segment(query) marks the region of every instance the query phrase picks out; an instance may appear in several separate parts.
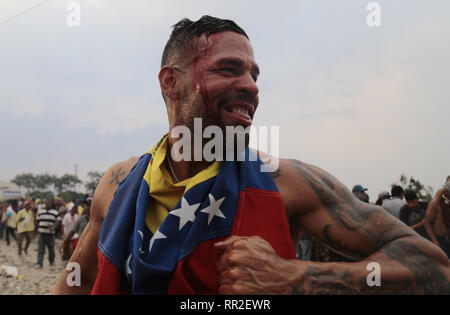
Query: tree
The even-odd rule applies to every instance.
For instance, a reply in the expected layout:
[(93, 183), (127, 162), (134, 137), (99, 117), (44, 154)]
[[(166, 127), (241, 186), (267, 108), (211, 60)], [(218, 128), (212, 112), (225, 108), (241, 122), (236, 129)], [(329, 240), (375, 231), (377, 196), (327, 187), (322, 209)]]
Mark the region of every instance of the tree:
[(64, 194), (65, 198), (64, 199), (80, 195), (75, 190), (77, 184), (81, 184), (82, 182), (77, 176), (69, 174), (65, 174), (60, 177), (50, 174), (46, 173), (40, 174), (25, 173), (16, 175), (11, 181), (21, 187), (25, 188), (27, 191), (27, 196), (42, 199), (52, 199), (56, 194), (59, 195)]
[(89, 171), (87, 175), (89, 179), (88, 181), (85, 185), (86, 191), (88, 194), (93, 195), (100, 181), (104, 174), (104, 172), (93, 171)]
[(67, 191), (74, 191), (76, 187), (76, 185), (82, 183), (82, 182), (77, 176), (69, 174), (64, 174), (63, 176), (59, 177), (55, 177), (55, 188), (59, 196), (62, 192)]
[(20, 187), (24, 188), (28, 191), (32, 191), (36, 190), (36, 181), (34, 175), (31, 173), (22, 173), (24, 174), (19, 174), (14, 177), (10, 182), (14, 183)]
[(402, 184), (395, 184), (397, 183), (392, 184), (392, 186), (396, 185), (400, 186), (405, 190), (411, 190), (415, 191), (419, 199), (424, 200), (430, 201), (433, 197), (433, 188), (430, 186), (425, 187), (419, 180), (413, 178), (412, 176), (408, 178), (405, 174), (401, 174), (400, 179), (400, 183)]
[(43, 173), (45, 174), (38, 174), (34, 176), (35, 182), (35, 189), (38, 191), (47, 191), (52, 190), (53, 187), (57, 178), (55, 175), (51, 175), (47, 173)]

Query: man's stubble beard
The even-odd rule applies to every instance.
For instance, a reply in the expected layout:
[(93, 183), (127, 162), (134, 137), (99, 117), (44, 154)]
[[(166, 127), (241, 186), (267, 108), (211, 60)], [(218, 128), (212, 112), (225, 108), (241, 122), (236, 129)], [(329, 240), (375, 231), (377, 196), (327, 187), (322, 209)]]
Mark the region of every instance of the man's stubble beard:
[[(199, 93), (189, 91), (185, 87), (183, 94), (183, 103), (182, 119), (183, 123), (191, 132), (192, 136), (200, 137), (202, 140), (202, 147), (212, 139), (208, 138), (203, 138), (203, 134), (205, 129), (210, 126), (217, 126), (222, 130), (223, 140), (222, 147), (225, 160), (225, 155), (227, 151), (232, 151), (235, 161), (240, 151), (238, 145), (238, 134), (233, 134), (233, 147), (227, 148), (227, 129), (222, 117), (221, 108), (226, 104), (220, 105), (214, 105), (214, 111), (207, 112), (206, 107), (202, 97)], [(202, 127), (201, 134), (195, 134), (195, 131), (199, 132), (194, 127), (194, 118), (202, 118)], [(249, 144), (249, 134), (248, 132), (243, 135), (244, 139), (244, 149), (248, 148)]]

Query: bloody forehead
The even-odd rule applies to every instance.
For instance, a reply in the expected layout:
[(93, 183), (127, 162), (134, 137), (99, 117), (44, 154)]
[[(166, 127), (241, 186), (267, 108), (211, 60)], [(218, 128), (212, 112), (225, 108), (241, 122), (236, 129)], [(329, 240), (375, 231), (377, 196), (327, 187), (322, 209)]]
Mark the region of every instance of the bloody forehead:
[(204, 34), (196, 40), (195, 46), (197, 51), (195, 55), (195, 61), (203, 60), (209, 63), (224, 62), (246, 62), (251, 60), (252, 66), (258, 67), (254, 61), (253, 50), (249, 41), (245, 36), (229, 31), (225, 31), (207, 36)]

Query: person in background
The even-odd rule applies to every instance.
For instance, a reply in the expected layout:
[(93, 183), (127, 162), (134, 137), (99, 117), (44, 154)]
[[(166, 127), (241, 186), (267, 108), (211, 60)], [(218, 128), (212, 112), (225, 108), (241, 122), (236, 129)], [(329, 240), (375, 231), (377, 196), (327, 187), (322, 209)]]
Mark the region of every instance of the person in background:
[(352, 191), (353, 195), (359, 199), (360, 200), (367, 203), (369, 202), (369, 197), (367, 193), (365, 191), (369, 190), (360, 185), (354, 185)]
[(22, 245), (24, 237), (26, 240), (25, 246), (23, 250), (24, 250), (25, 254), (29, 254), (27, 251), (32, 238), (34, 235), (35, 228), (34, 219), (34, 214), (31, 208), (31, 204), (26, 202), (24, 208), (19, 211), (16, 218), (17, 220), (17, 235), (18, 251), (18, 255), (21, 256), (22, 252)]
[[(79, 218), (78, 214), (77, 207), (74, 206), (74, 207), (64, 215), (62, 222), (64, 237), (68, 235), (75, 225)], [(71, 256), (76, 247), (78, 239), (78, 233), (76, 233), (71, 237), (70, 242), (63, 242), (64, 246), (63, 245), (62, 258), (64, 260), (68, 260)]]
[(50, 265), (54, 265), (55, 253), (54, 249), (55, 243), (54, 228), (57, 218), (59, 214), (55, 207), (54, 203), (51, 201), (46, 201), (45, 207), (41, 207), (37, 214), (38, 230), (39, 234), (38, 245), (38, 251), (37, 264), (39, 268), (43, 268), (43, 260), (45, 252), (45, 247), (47, 247), (48, 251)]
[(6, 241), (8, 246), (10, 245), (10, 240), (9, 236), (11, 235), (17, 242), (17, 239), (15, 234), (17, 223), (16, 216), (17, 216), (15, 211), (11, 207), (7, 209), (6, 214), (7, 219), (6, 223), (5, 238)]
[[(60, 250), (63, 250), (64, 247), (67, 246), (70, 241), (75, 234), (79, 234), (77, 240), (81, 239), (82, 234), (84, 230), (88, 224), (90, 219), (90, 208), (92, 199), (93, 198), (89, 197), (88, 198), (82, 201), (81, 204), (83, 207), (83, 213), (76, 222), (72, 229), (65, 237), (61, 245), (60, 246)], [(73, 247), (75, 250), (77, 243), (77, 242), (76, 242)], [(75, 210), (78, 207), (74, 207)]]
[(378, 194), (378, 198), (375, 204), (376, 205), (381, 206), (384, 200), (389, 199), (391, 198), (389, 197), (391, 197), (389, 192), (387, 191), (383, 191)]
[(382, 207), (395, 217), (399, 218), (400, 209), (407, 203), (403, 200), (404, 196), (404, 191), (402, 187), (401, 186), (393, 185), (391, 191), (391, 198), (389, 199), (385, 199), (382, 203)]
[(6, 223), (6, 208), (4, 204), (2, 202), (0, 205), (0, 239), (2, 239), (3, 238), (4, 230)]
[(426, 211), (428, 206), (428, 202), (424, 201), (419, 201), (416, 192), (410, 190), (406, 190), (404, 194), (405, 199), (406, 203), (400, 210), (399, 219), (420, 234), (423, 238), (428, 238), (428, 235), (425, 229), (425, 223)]
[(425, 226), (427, 232), (432, 242), (442, 248), (442, 249), (450, 259), (450, 182), (447, 177), (446, 184), (437, 192), (435, 196), (429, 204), (426, 215)]

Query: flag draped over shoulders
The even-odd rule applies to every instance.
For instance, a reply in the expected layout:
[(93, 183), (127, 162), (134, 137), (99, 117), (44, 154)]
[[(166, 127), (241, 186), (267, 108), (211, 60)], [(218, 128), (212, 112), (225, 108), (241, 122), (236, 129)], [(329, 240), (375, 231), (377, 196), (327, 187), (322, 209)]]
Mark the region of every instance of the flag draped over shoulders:
[(127, 177), (119, 186), (111, 203), (101, 229), (98, 247), (98, 264), (99, 272), (91, 294), (216, 294), (218, 290), (216, 263), (223, 252), (213, 247), (215, 243), (232, 235), (249, 236), (258, 235), (270, 243), (279, 256), (286, 259), (295, 259), (295, 254), (281, 197), (275, 184), (269, 173), (261, 171), (262, 162), (258, 159), (250, 159), (251, 150), (245, 150), (246, 159), (242, 161), (216, 161), (209, 167), (192, 178), (178, 196), (171, 193), (164, 195), (164, 185), (161, 180), (156, 181), (155, 169), (164, 160), (166, 152), (163, 148), (167, 137), (163, 137), (152, 150), (142, 155)]

